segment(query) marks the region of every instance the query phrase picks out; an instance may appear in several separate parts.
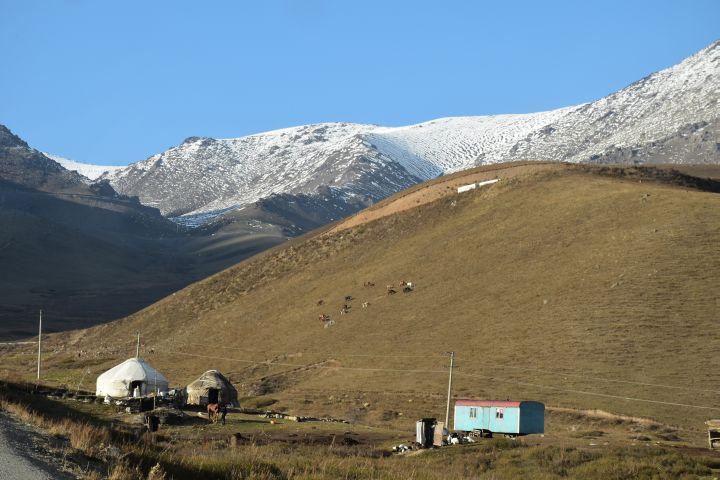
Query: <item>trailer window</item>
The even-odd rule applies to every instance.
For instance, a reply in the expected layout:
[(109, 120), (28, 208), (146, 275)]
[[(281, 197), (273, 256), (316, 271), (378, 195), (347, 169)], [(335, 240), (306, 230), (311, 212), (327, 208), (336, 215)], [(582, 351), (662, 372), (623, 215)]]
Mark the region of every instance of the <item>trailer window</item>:
[(472, 418), (477, 418), (477, 408), (470, 408), (469, 411), (469, 417)]
[(499, 407), (496, 411), (496, 418), (499, 419), (503, 419), (504, 417), (504, 409), (500, 408)]

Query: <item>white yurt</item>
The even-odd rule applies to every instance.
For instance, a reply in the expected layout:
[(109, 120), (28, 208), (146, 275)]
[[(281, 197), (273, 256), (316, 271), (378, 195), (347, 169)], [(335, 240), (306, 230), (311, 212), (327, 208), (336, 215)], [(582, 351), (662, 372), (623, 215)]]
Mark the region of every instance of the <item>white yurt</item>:
[(143, 360), (137, 357), (131, 358), (101, 374), (97, 379), (96, 386), (96, 395), (104, 397), (121, 398), (137, 395), (141, 396), (168, 391), (168, 379)]

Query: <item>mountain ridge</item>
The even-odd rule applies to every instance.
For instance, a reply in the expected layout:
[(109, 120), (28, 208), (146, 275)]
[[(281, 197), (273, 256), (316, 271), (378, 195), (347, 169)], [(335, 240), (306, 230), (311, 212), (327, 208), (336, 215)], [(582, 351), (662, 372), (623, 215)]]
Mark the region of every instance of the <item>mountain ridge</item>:
[(601, 163), (720, 163), (720, 77), (720, 44), (719, 40), (676, 65), (647, 76), (618, 91), (596, 101), (545, 112), (469, 117), (448, 117), (403, 127), (342, 123), (324, 123), (285, 128), (238, 138), (216, 139), (205, 137), (189, 137), (181, 144), (141, 161), (103, 176), (117, 191), (139, 197), (142, 202), (159, 208), (164, 214), (182, 222), (185, 215), (207, 221), (273, 194), (298, 194), (324, 196), (316, 190), (321, 187), (332, 187), (340, 190), (337, 218), (352, 202), (358, 208), (369, 205), (407, 186), (445, 174), (485, 164), (521, 160), (544, 160)]

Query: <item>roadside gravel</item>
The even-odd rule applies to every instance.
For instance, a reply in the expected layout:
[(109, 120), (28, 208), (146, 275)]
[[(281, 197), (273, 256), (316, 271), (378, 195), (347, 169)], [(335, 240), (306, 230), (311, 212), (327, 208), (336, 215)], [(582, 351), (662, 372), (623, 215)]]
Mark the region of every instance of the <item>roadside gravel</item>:
[(72, 479), (76, 477), (61, 471), (58, 466), (50, 463), (47, 453), (33, 441), (33, 436), (37, 434), (27, 427), (15, 421), (4, 412), (0, 412), (0, 479), (7, 480), (21, 480)]

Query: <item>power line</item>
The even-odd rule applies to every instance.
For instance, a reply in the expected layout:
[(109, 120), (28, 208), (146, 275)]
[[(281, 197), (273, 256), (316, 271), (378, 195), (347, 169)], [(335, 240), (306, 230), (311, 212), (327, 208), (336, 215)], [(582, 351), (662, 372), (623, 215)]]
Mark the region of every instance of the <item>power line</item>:
[[(529, 370), (554, 375), (606, 382), (679, 390), (718, 394), (720, 390), (715, 390), (645, 382), (589, 376), (584, 374), (547, 370), (542, 369), (501, 364), (494, 364), (482, 362), (479, 364), (486, 367), (520, 370)], [(352, 357), (371, 358), (446, 358), (442, 355), (415, 355), (409, 354), (387, 355), (359, 354), (340, 354), (324, 352), (297, 352), (306, 355), (326, 355), (332, 358)], [(262, 361), (243, 359), (237, 359), (225, 357), (191, 354), (183, 352), (183, 354), (200, 357), (235, 361), (259, 365), (272, 365), (302, 367), (302, 364), (296, 364), (277, 362), (270, 360)], [(422, 370), (418, 369), (412, 370), (351, 367), (326, 367), (338, 369), (337, 368), (373, 371), (384, 371), (399, 372), (404, 371), (420, 373), (440, 373), (440, 370)], [(190, 345), (228, 349), (255, 353), (274, 354), (278, 356), (288, 355), (287, 353), (218, 346), (192, 342)], [(155, 348), (156, 351), (164, 351), (171, 354), (178, 354), (180, 353)], [(135, 341), (121, 342), (120, 345), (135, 343)], [(34, 353), (17, 352), (16, 354), (34, 355)], [(59, 354), (64, 352), (49, 352), (49, 355)], [(36, 342), (27, 342), (34, 345)], [(493, 378), (485, 376), (484, 378)]]
[[(537, 368), (480, 362), (480, 366), (484, 366), (494, 368), (502, 368), (527, 371), (527, 370), (554, 375), (559, 375), (581, 379), (615, 383), (619, 383), (651, 387), (711, 393), (720, 393), (720, 390), (704, 389), (700, 388), (644, 382), (589, 376), (585, 374), (577, 374), (558, 371), (539, 369)], [(413, 355), (409, 354), (389, 355), (357, 354), (351, 354), (319, 352), (297, 352), (306, 355), (326, 355), (332, 358), (353, 357), (378, 358), (446, 358), (446, 355)], [(287, 355), (287, 353), (229, 347), (193, 343), (187, 345), (195, 345), (207, 347), (220, 348), (249, 352), (253, 352), (277, 355)], [(470, 359), (469, 363), (478, 364)], [(459, 368), (456, 364), (455, 368)]]
[(439, 373), (446, 374), (447, 372), (443, 370), (400, 369), (361, 367), (324, 366), (316, 364), (298, 364), (278, 362), (268, 361), (259, 361), (244, 359), (239, 359), (224, 357), (204, 355), (205, 354), (193, 354), (185, 352), (172, 352), (160, 349), (156, 349), (156, 351), (161, 351), (168, 354), (181, 356), (184, 355), (202, 358), (220, 360), (232, 361), (256, 365), (275, 366), (285, 366), (297, 368), (303, 368), (338, 369), (356, 371), (408, 373)]
[[(587, 380), (643, 386), (649, 387), (719, 394), (720, 390), (706, 389), (694, 387), (672, 385), (592, 376), (580, 373), (572, 373), (505, 364), (495, 364), (480, 361), (479, 365), (494, 368), (541, 372), (550, 375), (559, 375)], [(446, 355), (390, 354), (350, 354), (334, 352), (300, 351), (299, 354), (306, 355), (325, 355), (331, 358), (353, 357), (362, 358), (446, 358)], [(249, 349), (245, 348), (214, 345), (192, 342), (184, 345), (226, 349), (230, 350), (280, 356), (287, 356), (288, 352)], [(0, 346), (35, 345), (37, 342), (9, 342), (0, 344)], [(118, 346), (137, 342), (133, 340), (114, 344)], [(34, 355), (34, 353), (19, 352), (15, 355)], [(47, 352), (48, 356), (64, 352)], [(245, 361), (251, 364), (255, 361)], [(268, 362), (256, 362), (260, 364)], [(279, 363), (272, 363), (279, 366)], [(479, 364), (470, 360), (474, 364)]]
[[(479, 378), (483, 378), (497, 382), (544, 389), (549, 389), (562, 392), (632, 401), (700, 409), (720, 411), (720, 407), (715, 407), (689, 404), (631, 397), (579, 390), (560, 387), (520, 381), (498, 379), (487, 375), (459, 372), (458, 371), (457, 375)], [(359, 371), (382, 372), (405, 373), (429, 373), (446, 374), (447, 372), (443, 370), (396, 369), (356, 367), (329, 366), (306, 364), (296, 364), (277, 362), (259, 362), (251, 360), (212, 356), (196, 354), (192, 354), (185, 352), (163, 352), (175, 355), (184, 355), (196, 357), (239, 362), (257, 365), (276, 366), (285, 366), (297, 368), (311, 368), (341, 370)]]
[[(325, 355), (335, 357), (358, 357), (381, 358), (446, 358), (446, 355), (436, 355), (428, 354), (424, 355), (418, 354), (395, 354), (391, 355), (385, 354), (351, 354), (334, 352), (304, 351), (299, 351), (296, 353), (304, 355)], [(183, 345), (192, 345), (206, 347), (219, 348), (245, 352), (260, 353), (271, 355), (285, 356), (290, 354), (287, 352), (276, 352), (265, 350), (257, 350), (234, 347), (223, 346), (204, 344), (194, 342), (192, 343), (186, 343)]]
[[(282, 366), (296, 368), (315, 368), (320, 369), (377, 372), (410, 373), (447, 374), (445, 370), (410, 369), (394, 368), (329, 366), (314, 364), (303, 364), (280, 362), (275, 362), (271, 360), (261, 361), (183, 352), (171, 351), (156, 347), (155, 351), (171, 355), (188, 356), (200, 358), (245, 363), (249, 365)], [(457, 372), (457, 375), (488, 379), (492, 381), (544, 389), (548, 389), (570, 393), (649, 403), (720, 411), (719, 407), (714, 407), (631, 397), (579, 390), (536, 383), (500, 379), (487, 375), (465, 372)], [(651, 383), (625, 380), (593, 377), (584, 375), (528, 368), (531, 370), (551, 374), (568, 376), (591, 380), (613, 382), (661, 388), (678, 389), (714, 393), (720, 393), (720, 391)], [(407, 358), (430, 357), (430, 355), (383, 355), (361, 354), (348, 354), (347, 356), (353, 356), (371, 358)], [(483, 364), (495, 368), (504, 368), (523, 369), (515, 366), (492, 364)], [(311, 354), (328, 355), (322, 352), (314, 352)], [(245, 351), (262, 352), (258, 350), (251, 350), (235, 349)], [(193, 344), (201, 346), (210, 346), (202, 344)], [(266, 354), (272, 352), (261, 351)], [(57, 354), (63, 352), (52, 352)]]
[(528, 371), (526, 370), (555, 375), (560, 375), (568, 377), (581, 378), (586, 380), (590, 380), (607, 382), (631, 384), (636, 385), (673, 389), (684, 390), (688, 390), (711, 393), (720, 393), (720, 390), (704, 389), (693, 387), (688, 387), (635, 381), (588, 376), (584, 374), (574, 374), (565, 372), (540, 369), (529, 367), (496, 364), (492, 364), (481, 362), (481, 365), (494, 368), (502, 368)]
[(498, 382), (545, 389), (550, 389), (567, 393), (572, 393), (618, 399), (630, 401), (642, 402), (667, 405), (710, 410), (716, 410), (720, 411), (720, 407), (715, 407), (687, 404), (672, 402), (667, 402), (658, 400), (646, 399), (607, 394), (596, 392), (591, 392), (548, 385), (539, 384), (528, 382), (498, 379), (494, 377), (479, 374), (463, 373), (457, 373), (460, 375), (487, 379)]

